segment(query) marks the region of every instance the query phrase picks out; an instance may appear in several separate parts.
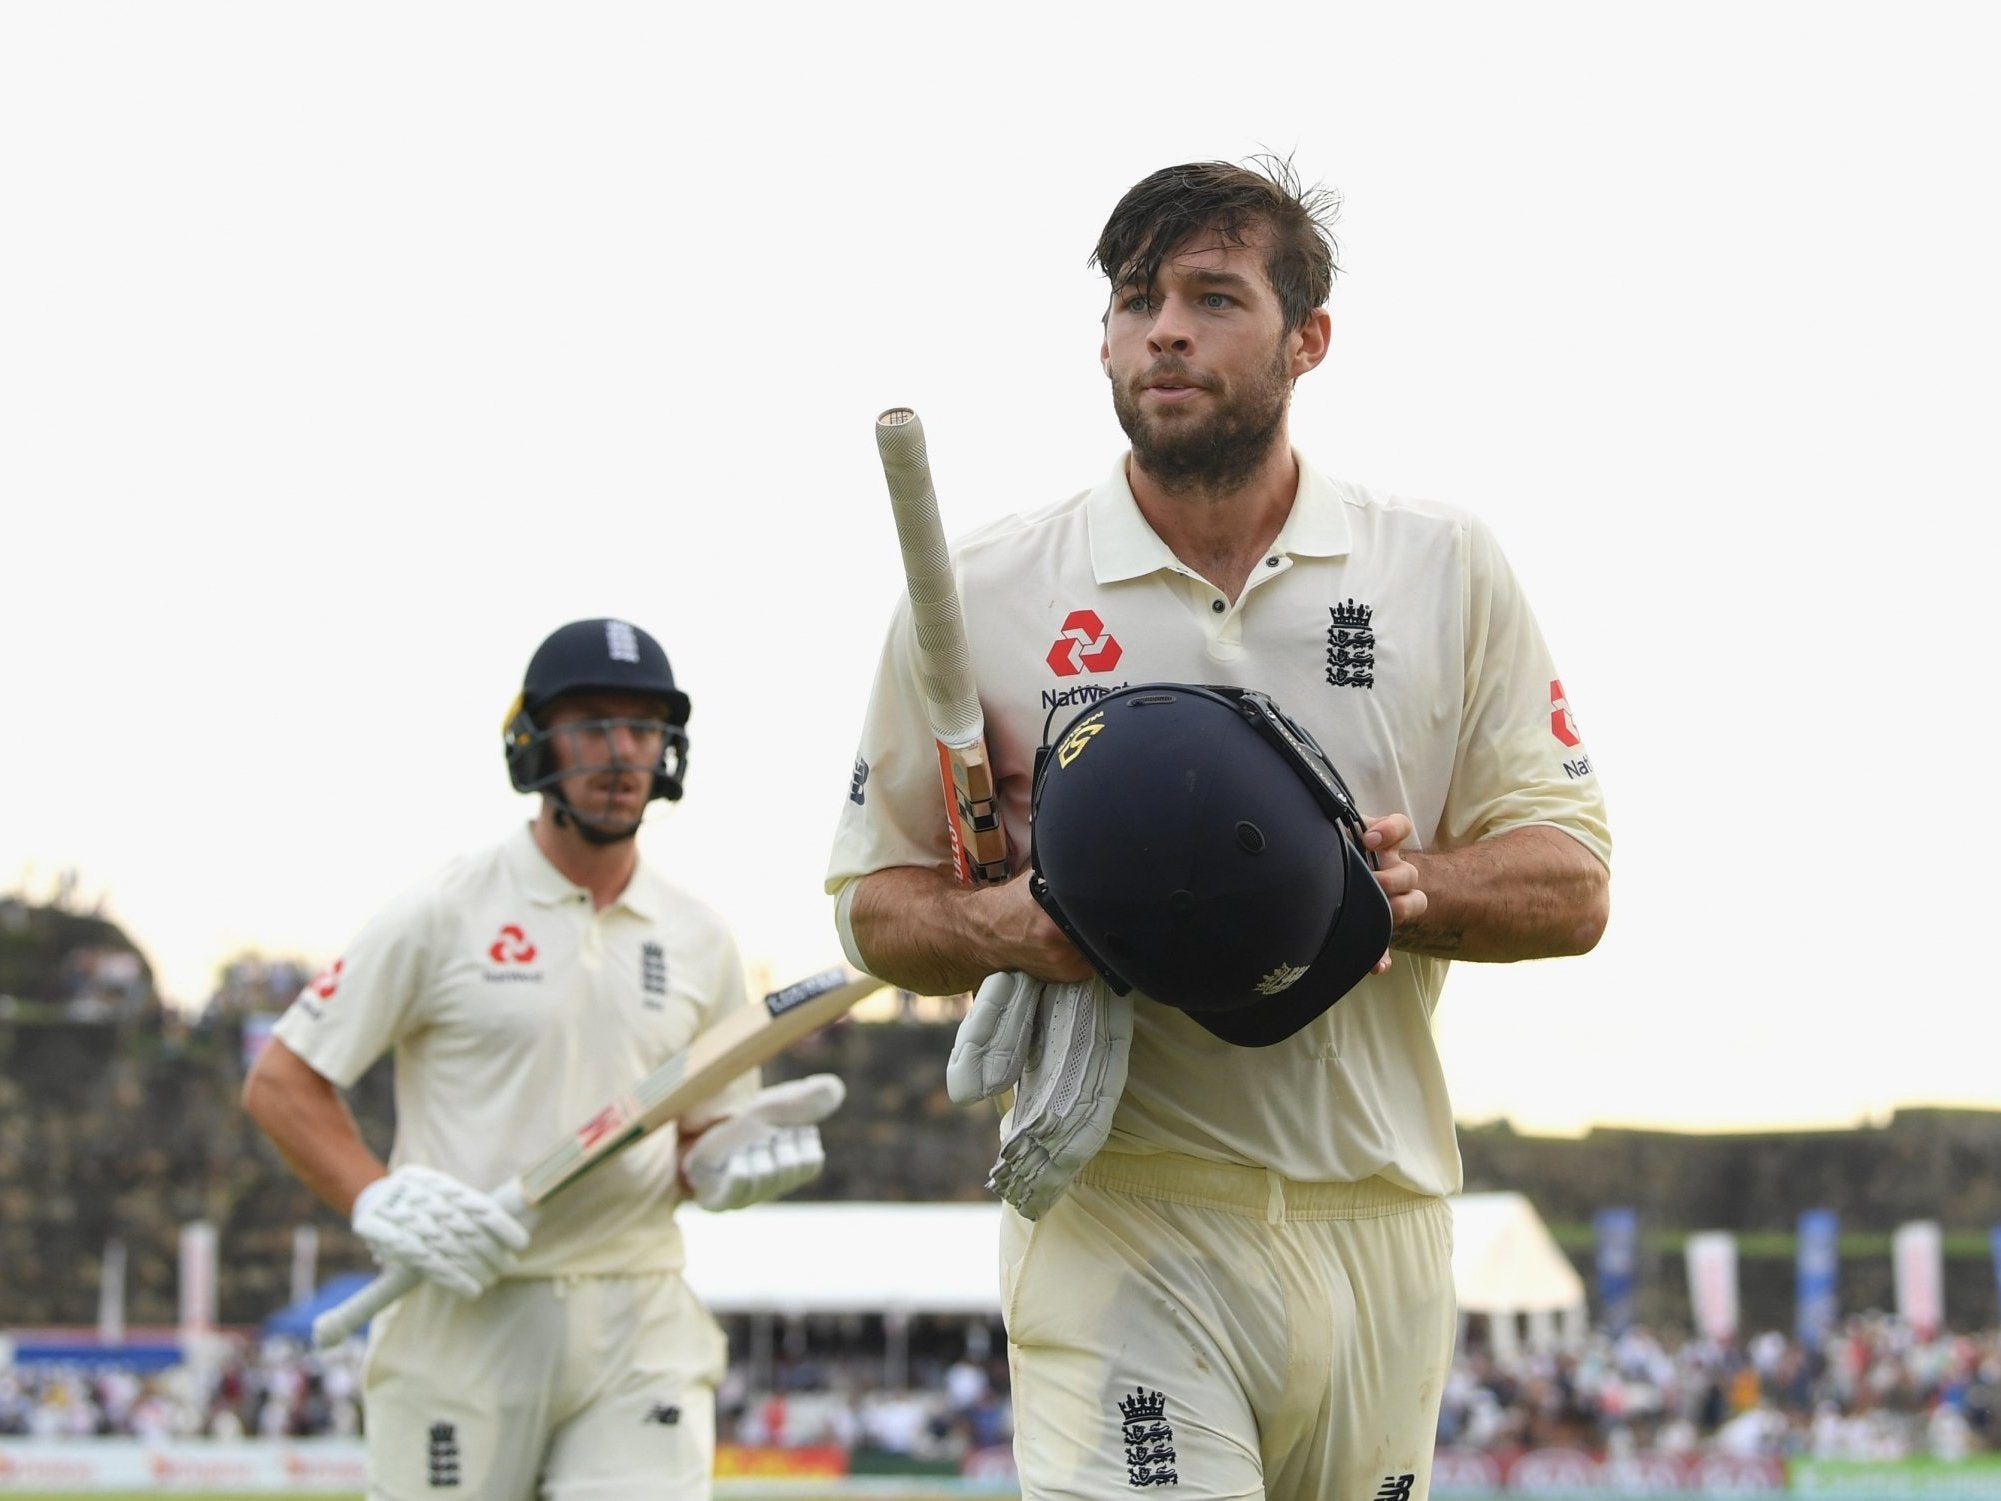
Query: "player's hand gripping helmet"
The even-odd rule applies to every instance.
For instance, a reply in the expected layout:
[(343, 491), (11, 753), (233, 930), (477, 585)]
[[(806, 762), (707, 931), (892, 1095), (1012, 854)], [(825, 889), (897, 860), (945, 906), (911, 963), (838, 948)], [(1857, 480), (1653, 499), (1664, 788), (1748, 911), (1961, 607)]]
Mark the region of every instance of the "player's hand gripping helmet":
[[(622, 620), (601, 618), (573, 622), (557, 629), (536, 650), (526, 670), (522, 689), (508, 713), (504, 728), (504, 747), (511, 784), (519, 792), (546, 792), (567, 808), (545, 711), (560, 698), (586, 691), (626, 693), (658, 700), (664, 707), (666, 724), (659, 757), (650, 769), (652, 781), (649, 797), (677, 801), (682, 795), (689, 741), (684, 728), (690, 712), (689, 698), (676, 688), (666, 652), (649, 633)], [(579, 818), (577, 826), (588, 834), (589, 826)]]
[(1155, 682), (1117, 690), (1074, 719), (1040, 756), (1033, 798), (1031, 890), (1038, 902), (1116, 992), (1135, 990), (1183, 1011), (1228, 1043), (1255, 1047), (1280, 1042), (1313, 1021), (1370, 972), (1390, 944), (1392, 915), (1363, 842), (1364, 825), (1345, 784), (1317, 743), (1263, 694), (1247, 690)]

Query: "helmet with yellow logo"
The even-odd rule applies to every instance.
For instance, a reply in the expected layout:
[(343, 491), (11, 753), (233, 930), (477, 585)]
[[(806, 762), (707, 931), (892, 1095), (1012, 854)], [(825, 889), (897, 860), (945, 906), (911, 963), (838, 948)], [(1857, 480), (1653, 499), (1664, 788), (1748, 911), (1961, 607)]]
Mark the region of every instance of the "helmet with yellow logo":
[(1312, 1022), (1368, 974), (1389, 946), (1391, 913), (1362, 840), (1364, 825), (1347, 787), (1318, 743), (1263, 694), (1235, 688), (1153, 682), (1119, 689), (1076, 717), (1040, 755), (1033, 800), (1031, 890), (1040, 904), (1116, 992), (1132, 990), (1181, 1010), (1221, 1039), (1247, 1047), (1277, 1043)]

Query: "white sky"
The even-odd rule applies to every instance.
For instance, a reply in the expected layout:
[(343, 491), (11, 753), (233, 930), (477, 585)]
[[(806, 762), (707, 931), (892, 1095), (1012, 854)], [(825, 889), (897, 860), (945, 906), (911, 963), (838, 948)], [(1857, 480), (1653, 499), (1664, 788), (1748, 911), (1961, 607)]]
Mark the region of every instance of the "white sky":
[(950, 533), (1096, 483), (1122, 446), (1095, 358), (1102, 293), (1084, 259), (1117, 195), (1154, 167), (1275, 147), (1345, 195), (1331, 359), (1300, 387), (1295, 437), (1325, 471), (1484, 513), (1527, 583), (1611, 801), (1617, 852), (1613, 927), (1587, 959), (1455, 972), (1439, 1020), (1460, 1118), (1522, 1127), (1849, 1125), (1907, 1103), (1997, 1105), (1995, 989), (1973, 941), (1992, 915), (1985, 650), (1997, 527), (1996, 18), (1978, 4), (1153, 5), (854, 6), (49, 4), (0, 8), (0, 682), (0, 882), (37, 891), (68, 867), (149, 952), (173, 998), (198, 1003), (237, 950), (328, 957), (388, 894), (530, 811), (505, 785), (497, 727), (533, 645), (565, 619), (622, 613), (659, 634), (695, 701), (690, 796), (645, 847), (734, 918), (749, 957), (787, 979), (838, 955), (819, 882), (881, 631), (901, 579), (871, 429), (879, 408), (911, 403), (924, 417)]

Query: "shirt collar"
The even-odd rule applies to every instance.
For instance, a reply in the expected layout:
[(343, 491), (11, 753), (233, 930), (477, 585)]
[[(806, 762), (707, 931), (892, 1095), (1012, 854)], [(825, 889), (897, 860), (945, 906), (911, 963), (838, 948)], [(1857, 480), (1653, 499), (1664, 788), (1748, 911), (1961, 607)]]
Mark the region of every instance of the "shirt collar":
[[(1122, 456), (1107, 479), (1089, 495), (1087, 506), (1093, 572), (1098, 584), (1108, 584), (1178, 567), (1178, 559), (1147, 522), (1131, 492), (1127, 474), (1128, 456)], [(1352, 546), (1348, 518), (1339, 491), (1294, 448), (1293, 454), (1300, 476), (1292, 507), (1273, 545), (1273, 553), (1320, 557), (1344, 555)]]
[[(574, 902), (580, 894), (588, 901), (590, 892), (571, 881), (550, 862), (533, 837), (533, 825), (523, 825), (509, 842), (509, 853), (517, 880), (530, 901), (539, 906), (552, 907)], [(643, 920), (657, 921), (659, 910), (643, 861), (636, 868), (625, 889), (612, 905), (624, 907)]]

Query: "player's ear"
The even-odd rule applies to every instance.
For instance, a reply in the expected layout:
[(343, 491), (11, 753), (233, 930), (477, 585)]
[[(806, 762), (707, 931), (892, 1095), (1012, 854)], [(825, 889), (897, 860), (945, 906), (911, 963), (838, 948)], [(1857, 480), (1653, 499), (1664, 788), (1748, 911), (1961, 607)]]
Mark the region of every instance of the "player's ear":
[(1100, 356), (1101, 367), (1107, 379), (1111, 379), (1110, 355), (1108, 339), (1101, 341)]
[(1331, 318), (1324, 306), (1312, 310), (1292, 335), (1289, 365), (1292, 378), (1296, 379), (1314, 368), (1325, 359), (1331, 342)]

